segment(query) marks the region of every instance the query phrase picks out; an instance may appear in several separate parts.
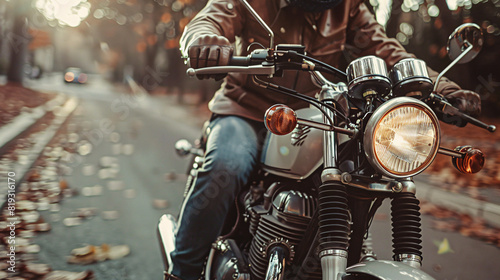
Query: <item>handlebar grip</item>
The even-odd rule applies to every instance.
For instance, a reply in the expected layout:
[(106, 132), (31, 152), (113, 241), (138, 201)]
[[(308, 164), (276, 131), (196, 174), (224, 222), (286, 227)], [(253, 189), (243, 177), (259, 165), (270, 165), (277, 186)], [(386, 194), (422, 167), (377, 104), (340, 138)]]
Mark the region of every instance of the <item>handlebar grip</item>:
[[(439, 104), (438, 109), (439, 113), (447, 114), (458, 117), (467, 122), (480, 128), (486, 129), (490, 132), (496, 132), (496, 125), (489, 125), (483, 122), (460, 111), (456, 108), (449, 104), (445, 97), (435, 94), (431, 94), (430, 99), (434, 101), (436, 105)], [(462, 125), (463, 127), (466, 123)]]
[(466, 121), (476, 126), (487, 130), (490, 132), (495, 132), (496, 130), (496, 126), (492, 125), (489, 125), (480, 121), (477, 119), (470, 116), (466, 114), (460, 113), (459, 116)]
[(230, 58), (228, 65), (233, 66), (249, 66), (250, 64), (250, 57), (244, 56), (234, 56)]

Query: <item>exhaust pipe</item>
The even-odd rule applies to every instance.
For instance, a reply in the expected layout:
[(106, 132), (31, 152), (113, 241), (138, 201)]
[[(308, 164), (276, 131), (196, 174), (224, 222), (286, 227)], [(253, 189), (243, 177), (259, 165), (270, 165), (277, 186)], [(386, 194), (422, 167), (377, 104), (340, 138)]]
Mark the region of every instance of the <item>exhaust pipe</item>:
[(280, 246), (275, 246), (270, 250), (269, 259), (268, 269), (267, 270), (265, 280), (284, 280), (285, 267), (287, 256), (288, 251)]
[(165, 214), (160, 218), (157, 230), (158, 237), (160, 244), (160, 248), (164, 264), (165, 270), (167, 272), (170, 266), (171, 266), (172, 262), (170, 255), (175, 249), (175, 234), (177, 227), (177, 223), (175, 219), (171, 214)]

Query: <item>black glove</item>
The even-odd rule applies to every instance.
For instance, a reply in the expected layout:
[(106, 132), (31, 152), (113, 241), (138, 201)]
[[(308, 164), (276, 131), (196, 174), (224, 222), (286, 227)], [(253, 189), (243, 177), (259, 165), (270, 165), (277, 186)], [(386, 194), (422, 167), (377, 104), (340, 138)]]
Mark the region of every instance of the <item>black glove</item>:
[(462, 112), (473, 117), (479, 116), (481, 112), (481, 100), (479, 94), (473, 91), (460, 89), (451, 93), (446, 95), (445, 97), (449, 102), (452, 105), (457, 108)]
[[(224, 66), (228, 64), (233, 52), (233, 49), (228, 39), (222, 36), (214, 35), (202, 35), (194, 40), (191, 44), (188, 49), (189, 63), (191, 68), (199, 68), (217, 66)], [(214, 78), (217, 80), (224, 78), (227, 74), (219, 74), (215, 75), (197, 75), (197, 79), (205, 79)]]
[[(445, 99), (453, 106), (463, 113), (475, 117), (479, 115), (481, 111), (481, 103), (480, 96), (476, 93), (472, 91), (459, 89), (445, 95)], [(468, 122), (461, 117), (456, 115), (444, 114), (441, 110), (442, 105), (437, 105), (435, 112), (439, 119), (444, 122), (453, 125), (460, 127), (466, 126)]]

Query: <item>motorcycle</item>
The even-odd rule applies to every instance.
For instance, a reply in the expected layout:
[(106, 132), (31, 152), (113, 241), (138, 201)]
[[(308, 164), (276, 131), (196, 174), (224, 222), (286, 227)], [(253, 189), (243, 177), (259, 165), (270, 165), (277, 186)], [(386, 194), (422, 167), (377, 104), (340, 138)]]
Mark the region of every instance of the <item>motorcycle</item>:
[[(255, 83), (269, 90), (308, 102), (312, 106), (295, 111), (283, 104), (274, 105), (265, 113), (264, 122), (269, 131), (263, 148), (260, 168), (248, 187), (239, 195), (231, 215), (226, 219), (223, 234), (214, 242), (207, 259), (204, 275), (204, 279), (329, 279), (434, 279), (420, 269), (422, 261), (420, 209), (413, 177), (425, 170), (433, 161), (437, 153), (449, 155), (455, 168), (464, 173), (480, 172), (484, 164), (484, 153), (468, 145), (451, 149), (440, 146), (440, 119), (448, 122), (469, 123), (493, 132), (497, 129), (461, 112), (435, 91), (440, 79), (453, 65), (470, 61), (477, 55), (483, 42), (481, 29), (476, 24), (464, 24), (457, 28), (449, 38), (448, 50), (453, 62), (440, 73), (434, 84), (429, 77), (425, 62), (414, 58), (401, 60), (389, 72), (383, 60), (375, 56), (360, 57), (349, 64), (346, 73), (304, 54), (304, 47), (297, 45), (274, 45), (272, 31), (246, 1), (241, 1), (270, 35), (270, 48), (255, 50), (246, 57), (233, 57), (230, 65), (187, 70), (189, 76), (235, 72), (251, 74)], [(391, 199), (393, 260), (378, 260), (372, 248), (369, 227), (377, 210), (385, 199)], [(307, 70), (320, 90), (316, 99), (261, 79), (262, 75), (272, 78), (287, 70)], [(191, 188), (199, 167), (203, 164), (204, 142), (207, 136), (206, 131), (195, 146), (183, 139), (175, 144), (179, 155), (193, 155), (192, 166), (188, 173), (186, 192)], [(170, 262), (170, 254), (175, 248), (174, 243), (176, 223), (172, 215), (163, 215), (159, 221), (158, 234), (166, 268)], [(335, 75), (346, 82), (333, 83), (325, 78), (321, 72)]]

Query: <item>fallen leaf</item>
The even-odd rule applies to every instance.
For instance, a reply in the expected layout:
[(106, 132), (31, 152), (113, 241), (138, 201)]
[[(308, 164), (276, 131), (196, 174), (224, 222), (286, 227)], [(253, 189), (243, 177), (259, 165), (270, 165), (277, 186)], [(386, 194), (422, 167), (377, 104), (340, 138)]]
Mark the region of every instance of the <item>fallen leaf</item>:
[(126, 256), (130, 253), (130, 249), (129, 246), (125, 245), (116, 245), (118, 246), (113, 246), (109, 248), (108, 254), (108, 258), (112, 260), (118, 259), (122, 258)]
[(111, 167), (111, 165), (118, 162), (118, 159), (114, 157), (104, 156), (100, 158), (99, 163), (101, 167)]
[(93, 217), (97, 215), (97, 208), (89, 207), (87, 208), (80, 208), (75, 212), (71, 213), (71, 216), (76, 217), (78, 217), (84, 219), (88, 219)]
[(444, 238), (443, 241), (434, 241), (434, 243), (438, 248), (438, 252), (436, 253), (440, 254), (453, 253), (455, 252), (451, 249), (449, 242), (447, 238)]
[(153, 203), (154, 208), (159, 209), (167, 209), (169, 206), (169, 202), (167, 200), (159, 199), (155, 199), (154, 198)]
[(125, 183), (122, 181), (109, 181), (107, 185), (108, 189), (112, 191), (116, 191), (123, 190), (125, 186)]
[(61, 180), (59, 183), (60, 189), (63, 190), (67, 189), (68, 188), (68, 184), (66, 180)]
[(122, 245), (112, 246), (107, 244), (103, 244), (100, 246), (88, 245), (80, 248), (76, 248), (71, 251), (71, 256), (68, 257), (67, 262), (73, 264), (89, 264), (97, 262), (101, 262), (107, 260), (112, 260), (122, 258), (126, 256), (130, 253), (130, 249), (128, 245)]
[(57, 270), (59, 271), (53, 271), (50, 273), (44, 276), (41, 280), (83, 280), (92, 279), (93, 277), (93, 272), (89, 271), (77, 272), (61, 271)]
[(88, 197), (93, 196), (98, 196), (102, 195), (103, 189), (103, 187), (99, 185), (97, 185), (90, 187), (86, 187), (82, 188), (82, 193), (83, 195)]
[(19, 252), (20, 253), (35, 254), (39, 253), (41, 249), (39, 245), (37, 244), (32, 244), (25, 246), (21, 246), (17, 247), (17, 248)]
[(34, 263), (26, 263), (25, 266), (26, 271), (33, 274), (40, 276), (46, 275), (47, 274), (51, 271), (51, 267), (50, 266), (46, 264)]
[(101, 214), (102, 219), (105, 220), (115, 220), (119, 218), (119, 212), (117, 211), (103, 211)]
[(78, 257), (82, 257), (88, 255), (93, 254), (95, 251), (96, 250), (94, 245), (88, 245), (80, 248), (76, 248), (71, 251), (71, 254)]
[(81, 225), (82, 223), (82, 219), (78, 217), (72, 217), (68, 218), (65, 218), (63, 221), (63, 223), (64, 225), (69, 227)]

